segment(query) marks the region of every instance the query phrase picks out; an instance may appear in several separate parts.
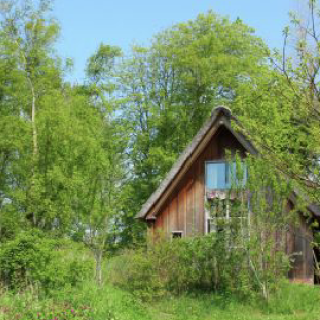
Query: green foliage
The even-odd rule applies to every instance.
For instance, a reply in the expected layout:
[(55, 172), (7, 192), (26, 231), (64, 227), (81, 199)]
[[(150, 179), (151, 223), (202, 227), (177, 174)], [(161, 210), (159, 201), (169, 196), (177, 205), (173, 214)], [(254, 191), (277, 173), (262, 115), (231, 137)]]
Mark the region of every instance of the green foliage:
[(135, 295), (143, 300), (149, 300), (154, 297), (162, 297), (165, 293), (165, 284), (158, 272), (158, 265), (155, 265), (156, 257), (149, 252), (142, 249), (140, 251), (128, 250), (124, 251), (120, 256), (115, 256), (107, 266), (107, 281), (123, 289), (127, 289), (129, 292), (133, 292)]
[(54, 54), (54, 46), (59, 34), (59, 27), (50, 14), (51, 0), (19, 1), (10, 4), (4, 0), (0, 2), (0, 46), (2, 55), (0, 61), (0, 108), (1, 122), (0, 143), (0, 241), (11, 239), (22, 230), (32, 227), (46, 232), (54, 230), (55, 234), (71, 236), (75, 239), (85, 241), (95, 253), (97, 264), (97, 274), (100, 274), (102, 256), (112, 239), (109, 233), (114, 231), (112, 218), (119, 210), (117, 199), (122, 177), (122, 136), (114, 116), (114, 104), (105, 97), (114, 91), (114, 87), (102, 85), (101, 81), (113, 76), (112, 72), (114, 61), (122, 53), (119, 48), (102, 45), (96, 54), (89, 60), (87, 72), (90, 82), (83, 86), (71, 86), (62, 79), (63, 74), (62, 61)]
[(291, 180), (297, 189), (312, 202), (318, 203), (320, 199), (320, 188), (319, 179), (320, 175), (319, 160), (320, 123), (319, 110), (320, 97), (319, 92), (319, 20), (319, 1), (302, 1), (305, 10), (295, 13), (290, 13), (290, 26), (286, 26), (283, 33), (284, 41), (281, 53), (277, 50), (270, 55), (269, 60), (273, 70), (261, 70), (260, 75), (248, 79), (248, 84), (240, 84), (243, 88), (243, 94), (237, 96), (232, 107), (239, 115), (248, 137), (259, 149), (260, 154), (277, 168), (279, 172)]
[(286, 254), (287, 240), (287, 231), (295, 225), (299, 215), (299, 210), (306, 210), (303, 206), (292, 208), (288, 205), (288, 200), (293, 191), (292, 183), (282, 176), (274, 166), (264, 159), (252, 157), (248, 157), (245, 162), (248, 169), (248, 177), (246, 185), (242, 190), (237, 190), (240, 201), (240, 207), (235, 209), (240, 211), (242, 216), (247, 217), (245, 231), (247, 236), (243, 238), (243, 232), (240, 232), (241, 241), (245, 247), (249, 265), (264, 297), (268, 299), (270, 292), (277, 288), (278, 282), (288, 273), (290, 266), (290, 257)]
[[(27, 312), (18, 319), (25, 320), (47, 320), (51, 319), (68, 320), (74, 319), (79, 320), (87, 320), (92, 319), (93, 314), (90, 308), (86, 306), (81, 307), (76, 309), (67, 305), (63, 306), (45, 307), (41, 308), (38, 312), (31, 311)], [(106, 320), (112, 320), (112, 317), (107, 317)]]
[[(203, 293), (184, 294), (177, 296), (168, 296), (143, 303), (136, 299), (128, 292), (117, 289), (107, 284), (99, 289), (93, 281), (86, 283), (83, 287), (64, 290), (58, 290), (53, 298), (34, 300), (30, 294), (24, 294), (14, 295), (7, 293), (0, 295), (0, 320), (22, 319), (21, 320), (37, 319), (38, 313), (47, 320), (56, 318), (60, 319), (103, 320), (161, 320), (165, 319), (172, 320), (197, 320), (201, 319), (210, 320), (265, 320), (269, 319), (282, 320), (312, 320), (317, 319), (319, 312), (319, 288), (305, 285), (283, 284), (277, 294), (271, 296), (269, 304), (261, 303), (261, 300), (252, 299), (248, 301), (242, 300), (230, 294), (219, 294)], [(61, 312), (67, 312), (61, 318)]]
[(48, 292), (53, 289), (62, 288), (66, 286), (75, 286), (84, 281), (92, 270), (92, 261), (82, 259), (74, 255), (68, 257), (67, 245), (63, 241), (47, 238), (41, 233), (33, 230), (19, 234), (16, 239), (9, 241), (2, 245), (0, 252), (0, 279), (4, 285), (13, 290), (24, 290), (31, 287), (40, 292)]
[[(287, 232), (295, 223), (298, 210), (303, 210), (303, 206), (293, 209), (288, 208), (288, 198), (292, 191), (291, 183), (279, 175), (276, 169), (263, 159), (248, 156), (247, 160), (241, 160), (237, 155), (232, 170), (236, 170), (230, 189), (226, 194), (226, 200), (216, 199), (208, 200), (207, 209), (211, 214), (217, 231), (208, 235), (169, 241), (164, 237), (159, 236), (154, 245), (150, 244), (147, 249), (143, 248), (135, 251), (126, 251), (111, 263), (109, 278), (112, 283), (133, 292), (142, 299), (151, 299), (155, 296), (161, 296), (168, 292), (180, 293), (193, 291), (197, 289), (236, 294), (240, 297), (248, 297), (260, 295), (268, 300), (271, 293), (278, 289), (279, 283), (287, 274), (290, 267), (290, 258), (286, 253), (286, 238)], [(244, 173), (247, 177), (245, 185), (238, 181), (244, 181)]]
[(200, 290), (208, 291), (221, 292), (236, 293), (240, 296), (249, 296), (257, 290), (258, 285), (248, 268), (244, 249), (240, 248), (232, 250), (226, 249), (226, 239), (225, 234), (221, 233), (218, 235), (213, 235), (168, 241), (163, 240), (147, 249), (142, 249), (134, 251), (126, 251), (121, 255), (113, 259), (108, 269), (108, 280), (115, 285), (127, 290), (133, 293), (141, 299), (149, 300), (158, 296), (162, 296), (170, 292), (178, 294)]
[(123, 210), (125, 214), (124, 220), (127, 227), (123, 229), (123, 239), (130, 242), (141, 235), (141, 228), (133, 218), (143, 203), (157, 187), (176, 159), (210, 115), (212, 108), (219, 104), (230, 103), (252, 85), (247, 80), (269, 70), (264, 60), (268, 50), (264, 43), (254, 34), (254, 30), (246, 25), (239, 19), (233, 22), (210, 11), (205, 14), (200, 14), (196, 19), (175, 25), (154, 36), (149, 47), (133, 46), (131, 57), (123, 60), (118, 67), (118, 96), (124, 97), (121, 101), (121, 121), (129, 138), (128, 145), (128, 169), (130, 173), (128, 184), (123, 191)]
[[(104, 81), (108, 81), (117, 75), (114, 72), (114, 67), (116, 63), (116, 59), (122, 56), (121, 48), (108, 45), (101, 44), (95, 54), (91, 56), (88, 60), (86, 73), (90, 80), (94, 84), (99, 84)], [(107, 86), (102, 86), (102, 88), (110, 93), (112, 93), (115, 88), (111, 86), (105, 87)]]
[[(62, 61), (54, 54), (54, 46), (60, 30), (56, 22), (49, 16), (51, 1), (0, 1), (0, 243), (0, 280), (13, 291), (31, 292), (31, 307), (24, 312), (28, 299), (21, 298), (18, 317), (28, 319), (36, 316), (35, 308), (44, 316), (52, 318), (73, 307), (79, 319), (87, 319), (91, 310), (96, 319), (135, 319), (152, 318), (127, 291), (144, 300), (158, 299), (168, 293), (184, 293), (201, 289), (223, 293), (224, 298), (236, 293), (240, 297), (253, 297), (260, 291), (269, 296), (288, 267), (288, 260), (281, 249), (283, 242), (276, 243), (270, 235), (280, 229), (285, 230), (291, 222), (291, 214), (283, 215), (288, 194), (298, 185), (311, 200), (319, 200), (319, 62), (317, 33), (308, 25), (304, 38), (298, 39), (296, 49), (298, 64), (277, 53), (271, 57), (268, 48), (240, 19), (232, 21), (209, 12), (187, 22), (178, 24), (156, 35), (149, 47), (133, 46), (131, 57), (122, 57), (121, 48), (102, 44), (88, 60), (86, 84), (73, 86), (63, 81)], [(248, 240), (244, 241), (237, 226), (221, 220), (222, 232), (206, 237), (167, 242), (146, 249), (125, 252), (110, 263), (108, 277), (112, 283), (126, 289), (126, 293), (110, 288), (97, 288), (90, 285), (81, 292), (69, 288), (85, 281), (92, 268), (92, 263), (85, 253), (82, 259), (72, 253), (74, 246), (43, 235), (30, 228), (84, 242), (93, 252), (96, 263), (96, 278), (101, 285), (103, 255), (115, 245), (133, 246), (142, 241), (145, 228), (133, 219), (143, 203), (156, 188), (180, 153), (209, 116), (214, 105), (226, 102), (243, 122), (245, 132), (258, 148), (264, 161), (248, 160), (251, 209), (255, 214), (251, 221)], [(212, 317), (199, 309), (220, 302), (208, 295), (203, 303), (187, 296), (179, 301), (162, 317), (203, 319)], [(298, 294), (281, 307), (271, 298), (272, 311), (292, 315), (295, 309), (291, 306), (299, 300)], [(235, 301), (231, 301), (228, 319), (245, 319), (234, 311), (241, 306)], [(48, 292), (57, 294), (51, 304), (34, 298)], [(239, 202), (231, 209), (245, 213), (249, 210), (244, 202)], [(315, 1), (309, 1), (312, 18), (316, 18)], [(301, 20), (292, 15), (292, 24), (301, 28)], [(284, 32), (285, 40), (291, 33), (287, 27)], [(219, 308), (216, 312), (221, 319), (225, 315)], [(9, 315), (15, 317), (16, 302)], [(243, 190), (232, 190), (244, 196)], [(315, 312), (310, 307), (302, 312)], [(309, 35), (314, 47), (309, 47)], [(59, 289), (67, 296), (59, 296)]]

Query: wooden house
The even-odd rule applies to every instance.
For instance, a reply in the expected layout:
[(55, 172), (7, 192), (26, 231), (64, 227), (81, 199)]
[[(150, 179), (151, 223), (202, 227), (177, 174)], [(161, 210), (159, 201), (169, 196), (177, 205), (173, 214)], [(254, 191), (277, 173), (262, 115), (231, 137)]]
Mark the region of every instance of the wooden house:
[[(248, 153), (254, 155), (258, 153), (252, 143), (241, 133), (233, 129), (231, 125), (231, 120), (238, 121), (232, 115), (230, 110), (224, 107), (217, 107), (213, 111), (211, 116), (178, 159), (159, 187), (150, 197), (140, 210), (136, 217), (146, 222), (148, 227), (148, 232), (151, 236), (160, 230), (168, 237), (185, 237), (208, 233), (212, 230), (205, 204), (208, 196), (206, 192), (210, 183), (210, 190), (223, 190), (227, 180), (224, 175), (226, 162), (226, 150), (232, 154), (236, 152), (244, 158)], [(312, 247), (313, 233), (302, 213), (299, 219), (299, 225), (286, 235), (286, 249), (288, 254), (298, 253), (294, 261), (292, 269), (288, 275), (291, 280), (314, 283), (314, 255)], [(307, 208), (318, 220), (320, 216), (319, 206), (311, 205)], [(292, 199), (288, 199), (288, 206), (294, 206), (294, 195)]]

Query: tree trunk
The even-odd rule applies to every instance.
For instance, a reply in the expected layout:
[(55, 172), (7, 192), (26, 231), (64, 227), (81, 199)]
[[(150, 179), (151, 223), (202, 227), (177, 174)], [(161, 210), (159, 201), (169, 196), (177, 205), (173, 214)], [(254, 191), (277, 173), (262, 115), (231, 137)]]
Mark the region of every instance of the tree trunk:
[(98, 249), (95, 252), (95, 257), (96, 267), (95, 274), (97, 285), (100, 286), (102, 285), (102, 260), (103, 254), (102, 250)]
[[(35, 179), (35, 174), (37, 162), (38, 154), (38, 139), (37, 135), (36, 118), (36, 97), (34, 87), (31, 79), (29, 78), (28, 78), (32, 96), (31, 116), (32, 130), (32, 141), (33, 145), (32, 154), (32, 168), (31, 189), (31, 200), (32, 202), (34, 197)], [(35, 211), (32, 204), (32, 220), (34, 227), (37, 223), (36, 218)]]

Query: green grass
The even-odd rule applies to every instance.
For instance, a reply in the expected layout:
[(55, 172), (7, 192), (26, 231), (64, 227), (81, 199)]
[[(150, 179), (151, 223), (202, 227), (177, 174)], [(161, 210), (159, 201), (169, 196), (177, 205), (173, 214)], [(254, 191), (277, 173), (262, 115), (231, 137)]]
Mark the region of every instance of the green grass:
[[(299, 284), (282, 283), (277, 293), (272, 295), (268, 304), (257, 298), (245, 301), (231, 295), (222, 295), (197, 292), (176, 296), (167, 294), (162, 297), (153, 298), (149, 290), (146, 295), (149, 301), (142, 301), (133, 293), (113, 286), (111, 278), (99, 289), (93, 281), (88, 281), (80, 288), (66, 288), (52, 292), (49, 296), (38, 297), (29, 290), (20, 295), (0, 290), (0, 320), (123, 320), (320, 320), (320, 286), (312, 286)], [(110, 275), (110, 270), (106, 267), (103, 272)], [(113, 268), (120, 268), (119, 264), (112, 265), (108, 263)]]
[[(142, 302), (135, 298), (131, 293), (106, 285), (99, 289), (92, 283), (88, 283), (80, 290), (72, 289), (54, 293), (51, 298), (36, 300), (30, 294), (14, 295), (3, 293), (0, 297), (0, 320), (36, 319), (39, 312), (42, 319), (61, 319), (57, 315), (63, 311), (68, 313), (67, 317), (62, 319), (126, 320), (256, 320), (320, 320), (320, 288), (301, 285), (286, 284), (277, 294), (272, 297), (268, 306), (259, 301), (242, 302), (231, 296), (222, 296), (211, 294), (192, 294), (176, 297), (172, 296), (147, 302)], [(79, 316), (72, 315), (70, 309), (75, 310)], [(86, 313), (80, 313), (85, 309)]]
[[(154, 305), (149, 309), (152, 315), (152, 319), (193, 320), (199, 319), (206, 320), (253, 320), (272, 319), (276, 320), (295, 319), (308, 319), (313, 320), (320, 319), (319, 290), (313, 291), (318, 297), (317, 304), (311, 304), (315, 301), (314, 297), (310, 302), (294, 305), (290, 304), (297, 298), (292, 299), (284, 297), (282, 301), (272, 301), (268, 307), (262, 306), (259, 302), (243, 303), (233, 298), (223, 297), (215, 295), (200, 295), (192, 297), (188, 296), (172, 299), (164, 300)], [(311, 296), (310, 288), (307, 288), (308, 295)], [(297, 289), (292, 287), (293, 291)], [(302, 291), (307, 291), (303, 289)]]

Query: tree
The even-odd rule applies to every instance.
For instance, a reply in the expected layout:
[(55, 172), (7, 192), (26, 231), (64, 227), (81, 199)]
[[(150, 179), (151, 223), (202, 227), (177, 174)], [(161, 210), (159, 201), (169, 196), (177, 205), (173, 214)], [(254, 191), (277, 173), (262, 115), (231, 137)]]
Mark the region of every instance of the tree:
[(129, 135), (128, 156), (131, 174), (129, 183), (126, 187), (124, 198), (126, 202), (124, 210), (127, 218), (126, 225), (135, 226), (133, 217), (148, 197), (157, 187), (176, 159), (210, 115), (213, 107), (218, 104), (231, 104), (250, 84), (249, 79), (258, 76), (262, 70), (268, 69), (265, 58), (269, 50), (260, 39), (254, 35), (254, 31), (238, 19), (232, 22), (211, 12), (200, 15), (194, 20), (178, 24), (154, 36), (150, 47), (133, 46), (132, 57), (123, 61), (120, 65), (118, 79), (120, 93), (125, 96), (122, 100), (122, 123)]
[(121, 197), (119, 196), (123, 178), (123, 137), (114, 115), (116, 105), (113, 98), (114, 86), (112, 82), (113, 76), (114, 60), (122, 55), (119, 48), (101, 44), (96, 53), (88, 59), (87, 71), (88, 83), (79, 90), (85, 95), (89, 107), (96, 116), (92, 118), (94, 122), (89, 125), (86, 137), (91, 140), (84, 144), (89, 151), (85, 158), (86, 163), (85, 168), (81, 175), (82, 184), (77, 188), (77, 213), (77, 231), (93, 253), (96, 261), (96, 279), (98, 284), (102, 284), (102, 263), (105, 252), (112, 247), (117, 239), (117, 222), (119, 218)]
[[(38, 224), (37, 210), (40, 194), (38, 182), (39, 170), (39, 145), (38, 116), (44, 100), (61, 85), (61, 72), (58, 66), (58, 60), (53, 56), (52, 47), (59, 30), (57, 24), (52, 20), (45, 18), (50, 8), (50, 1), (41, 0), (35, 5), (27, 1), (1, 1), (0, 5), (1, 11), (1, 46), (2, 50), (1, 65), (5, 70), (2, 74), (2, 95), (1, 99), (3, 118), (3, 127), (24, 130), (15, 137), (10, 134), (13, 144), (11, 151), (6, 147), (2, 148), (3, 159), (2, 166), (4, 174), (4, 188), (1, 202), (7, 208), (14, 207), (20, 212), (24, 212), (34, 226)], [(9, 132), (5, 130), (1, 132), (5, 135)]]
[[(103, 99), (98, 83), (91, 83), (92, 87), (82, 86), (72, 86), (62, 81), (63, 69), (61, 60), (54, 55), (53, 45), (58, 35), (59, 28), (55, 22), (48, 17), (50, 2), (41, 0), (37, 6), (27, 1), (13, 2), (1, 2), (3, 11), (1, 30), (2, 55), (0, 61), (0, 67), (8, 71), (1, 74), (1, 119), (4, 130), (0, 132), (1, 137), (0, 154), (2, 172), (0, 188), (1, 220), (2, 224), (0, 229), (2, 234), (12, 234), (16, 226), (12, 225), (12, 216), (18, 216), (18, 221), (24, 229), (29, 225), (50, 232), (66, 235), (74, 233), (77, 223), (84, 223), (81, 218), (97, 210), (97, 202), (100, 196), (100, 206), (110, 200), (111, 188), (111, 174), (118, 175), (117, 166), (121, 163), (110, 162), (114, 153), (119, 151), (119, 145), (112, 145), (108, 137), (117, 141), (111, 117), (112, 111)], [(116, 211), (115, 205), (109, 205)]]
[[(297, 189), (311, 202), (319, 202), (320, 198), (320, 169), (319, 165), (320, 139), (320, 117), (319, 108), (320, 104), (319, 85), (319, 45), (318, 14), (316, 1), (308, 1), (307, 3), (309, 13), (307, 21), (299, 19), (297, 14), (291, 13), (291, 27), (284, 28), (284, 44), (282, 52), (275, 51), (269, 58), (270, 64), (273, 68), (272, 72), (263, 72), (259, 76), (251, 78), (245, 94), (238, 96), (233, 106), (239, 115), (249, 136), (256, 144), (265, 158), (276, 164), (279, 172), (295, 182)], [(288, 54), (288, 47), (293, 43), (293, 49)]]

